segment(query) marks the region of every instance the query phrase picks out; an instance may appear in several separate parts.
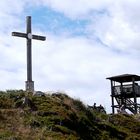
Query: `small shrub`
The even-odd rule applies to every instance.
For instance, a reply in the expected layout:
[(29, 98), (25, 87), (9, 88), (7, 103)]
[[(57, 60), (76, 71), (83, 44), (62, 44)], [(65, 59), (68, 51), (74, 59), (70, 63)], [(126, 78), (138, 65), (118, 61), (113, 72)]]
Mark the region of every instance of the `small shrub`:
[(73, 134), (75, 132), (71, 130), (64, 126), (56, 125), (55, 125), (53, 129), (55, 131), (62, 132), (60, 133), (67, 134)]
[(14, 104), (14, 101), (11, 99), (7, 98), (3, 96), (3, 97), (0, 98), (0, 108), (7, 109), (12, 108)]
[(1, 132), (0, 135), (0, 139), (4, 140), (8, 139), (12, 136), (11, 132), (5, 131), (3, 132)]

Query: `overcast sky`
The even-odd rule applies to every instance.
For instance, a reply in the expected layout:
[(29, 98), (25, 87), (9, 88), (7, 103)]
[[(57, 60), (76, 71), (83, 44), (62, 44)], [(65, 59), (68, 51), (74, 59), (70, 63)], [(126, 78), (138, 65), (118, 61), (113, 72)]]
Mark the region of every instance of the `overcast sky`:
[(0, 90), (13, 89), (25, 89), (26, 73), (26, 40), (23, 38), (11, 37), (11, 31), (26, 32), (26, 16), (32, 16), (32, 33), (46, 36), (47, 40), (44, 42), (34, 40), (32, 48), (33, 50), (33, 79), (35, 82), (35, 90), (50, 91), (62, 91), (73, 97), (80, 99), (86, 104), (93, 105), (95, 101), (97, 105), (102, 104), (107, 110), (109, 112), (111, 111), (110, 86), (110, 81), (106, 80), (106, 77), (108, 77), (127, 73), (140, 75), (140, 63), (139, 65), (140, 56), (140, 1), (136, 0), (75, 0), (30, 0), (1, 0), (0, 3), (0, 61)]

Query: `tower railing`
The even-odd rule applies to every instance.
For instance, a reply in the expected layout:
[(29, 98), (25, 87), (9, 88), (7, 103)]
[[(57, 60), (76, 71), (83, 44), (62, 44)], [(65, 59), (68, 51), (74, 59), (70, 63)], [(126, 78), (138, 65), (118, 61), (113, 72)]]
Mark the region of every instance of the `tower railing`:
[[(116, 86), (113, 86), (114, 94), (117, 95), (121, 95), (123, 93), (127, 94), (126, 95), (134, 93), (133, 92), (133, 85), (131, 84), (127, 84), (129, 85), (124, 85), (121, 87), (120, 85)], [(134, 90), (137, 95), (140, 95), (140, 86), (138, 85), (134, 85)]]

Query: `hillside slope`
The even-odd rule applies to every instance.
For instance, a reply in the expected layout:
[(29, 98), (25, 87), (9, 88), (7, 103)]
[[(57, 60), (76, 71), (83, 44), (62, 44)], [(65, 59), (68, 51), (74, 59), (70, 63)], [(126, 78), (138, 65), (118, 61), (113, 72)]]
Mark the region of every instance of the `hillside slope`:
[(0, 139), (7, 140), (96, 140), (140, 140), (140, 123), (138, 120), (138, 116), (117, 114), (115, 115), (109, 115), (97, 112), (96, 110), (91, 109), (87, 107), (80, 101), (72, 98), (64, 94), (60, 93), (50, 95), (48, 94), (44, 96), (32, 96), (28, 93), (21, 90), (17, 91), (12, 91), (11, 90), (4, 92), (0, 91)]

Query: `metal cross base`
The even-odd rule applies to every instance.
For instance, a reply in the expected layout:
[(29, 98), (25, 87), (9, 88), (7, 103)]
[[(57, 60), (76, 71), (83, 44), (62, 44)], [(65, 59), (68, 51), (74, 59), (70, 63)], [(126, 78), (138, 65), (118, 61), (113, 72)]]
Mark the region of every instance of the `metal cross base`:
[(24, 82), (26, 83), (26, 91), (28, 92), (32, 92), (33, 94), (34, 90), (34, 81), (28, 81)]

